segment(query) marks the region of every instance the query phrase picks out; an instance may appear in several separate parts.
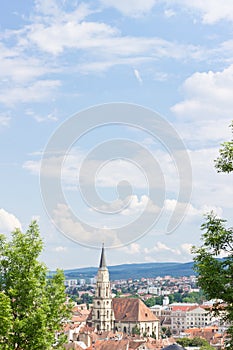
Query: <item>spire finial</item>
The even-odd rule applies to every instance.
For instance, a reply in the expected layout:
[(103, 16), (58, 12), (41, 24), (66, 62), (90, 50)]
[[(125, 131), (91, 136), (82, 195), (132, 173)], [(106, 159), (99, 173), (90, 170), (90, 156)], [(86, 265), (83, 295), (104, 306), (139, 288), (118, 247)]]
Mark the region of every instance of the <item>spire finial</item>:
[(104, 243), (102, 243), (102, 248), (100, 262), (99, 268), (107, 267), (106, 266), (105, 254), (104, 249)]

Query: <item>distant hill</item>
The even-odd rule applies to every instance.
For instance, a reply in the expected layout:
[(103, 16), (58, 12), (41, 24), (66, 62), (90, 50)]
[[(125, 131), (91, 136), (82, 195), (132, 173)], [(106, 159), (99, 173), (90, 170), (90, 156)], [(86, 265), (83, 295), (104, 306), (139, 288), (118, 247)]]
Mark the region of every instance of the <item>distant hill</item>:
[[(143, 277), (148, 278), (169, 275), (174, 277), (194, 275), (193, 266), (193, 262), (183, 263), (174, 263), (149, 263), (129, 264), (125, 264), (113, 266), (108, 267), (110, 275), (110, 280), (127, 279), (131, 278), (138, 279)], [(98, 268), (94, 267), (88, 267), (86, 268), (80, 268), (69, 270), (65, 270), (64, 272), (67, 279), (86, 278), (90, 278), (96, 276)]]

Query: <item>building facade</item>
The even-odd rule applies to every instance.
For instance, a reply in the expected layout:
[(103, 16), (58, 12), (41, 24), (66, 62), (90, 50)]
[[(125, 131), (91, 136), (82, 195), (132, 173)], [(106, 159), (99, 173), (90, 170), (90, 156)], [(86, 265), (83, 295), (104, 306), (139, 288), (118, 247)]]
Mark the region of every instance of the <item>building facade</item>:
[(208, 325), (210, 325), (213, 317), (210, 312), (209, 310), (199, 306), (200, 307), (194, 308), (196, 309), (187, 310), (186, 315), (186, 328), (188, 328), (199, 327), (197, 328), (205, 327)]

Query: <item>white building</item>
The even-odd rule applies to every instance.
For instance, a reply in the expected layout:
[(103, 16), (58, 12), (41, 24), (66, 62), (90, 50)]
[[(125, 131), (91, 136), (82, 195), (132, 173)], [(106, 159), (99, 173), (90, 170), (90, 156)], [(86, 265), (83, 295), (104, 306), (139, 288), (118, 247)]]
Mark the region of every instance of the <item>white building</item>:
[(186, 328), (191, 328), (196, 327), (201, 328), (206, 326), (210, 324), (212, 319), (212, 316), (209, 311), (204, 308), (199, 306), (199, 307), (189, 310), (186, 311)]

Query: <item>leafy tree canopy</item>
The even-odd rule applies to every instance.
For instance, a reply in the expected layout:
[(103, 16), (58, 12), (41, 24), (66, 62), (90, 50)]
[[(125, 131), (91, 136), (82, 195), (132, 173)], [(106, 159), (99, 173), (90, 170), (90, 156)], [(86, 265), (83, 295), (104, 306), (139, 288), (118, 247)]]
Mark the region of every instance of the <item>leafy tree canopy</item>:
[(4, 235), (0, 235), (0, 329), (0, 348), (4, 350), (48, 350), (55, 346), (55, 332), (60, 331), (65, 321), (69, 315), (69, 305), (65, 304), (66, 300), (63, 271), (58, 270), (52, 278), (48, 279), (47, 274), (48, 270), (44, 264), (37, 260), (43, 248), (42, 240), (41, 240), (37, 223), (33, 221), (25, 234), (18, 229), (13, 232), (11, 241), (7, 241)]
[[(202, 239), (203, 243), (201, 247), (194, 247), (193, 252), (195, 255), (194, 262), (195, 260), (195, 269), (198, 274), (198, 283), (205, 293), (206, 297), (209, 299), (217, 299), (213, 309), (216, 314), (224, 315), (225, 320), (229, 321), (230, 324), (233, 324), (233, 228), (226, 228), (226, 220), (220, 218), (212, 212), (205, 216), (206, 221), (202, 224), (201, 229), (203, 230)], [(233, 346), (233, 325), (229, 329), (229, 333), (231, 336), (231, 342)], [(220, 254), (225, 257), (220, 259)]]
[[(212, 212), (205, 216), (205, 221), (200, 228), (203, 230), (202, 239), (203, 243), (201, 247), (193, 247), (193, 252), (195, 255), (195, 268), (198, 274), (198, 282), (208, 299), (217, 299), (213, 311), (217, 314), (221, 314), (225, 320), (229, 322), (230, 326), (228, 330), (229, 336), (229, 344), (231, 348), (233, 345), (233, 228), (226, 228), (226, 220), (220, 218)], [(229, 173), (233, 171), (233, 138), (231, 141), (225, 142), (222, 145), (219, 152), (219, 156), (215, 162), (215, 166), (218, 172), (224, 172)], [(233, 120), (230, 126), (233, 134)]]
[(197, 347), (198, 346), (202, 348), (200, 349), (212, 349), (214, 348), (210, 346), (207, 340), (204, 339), (199, 337), (190, 338), (184, 337), (185, 338), (180, 338), (176, 340), (177, 343), (183, 347), (195, 347), (193, 346)]
[[(218, 172), (225, 172), (229, 173), (233, 171), (233, 139), (230, 141), (224, 142), (222, 145), (222, 146), (219, 151), (220, 155), (219, 156), (215, 162), (215, 166), (216, 166)], [(233, 134), (233, 120), (230, 126)]]

